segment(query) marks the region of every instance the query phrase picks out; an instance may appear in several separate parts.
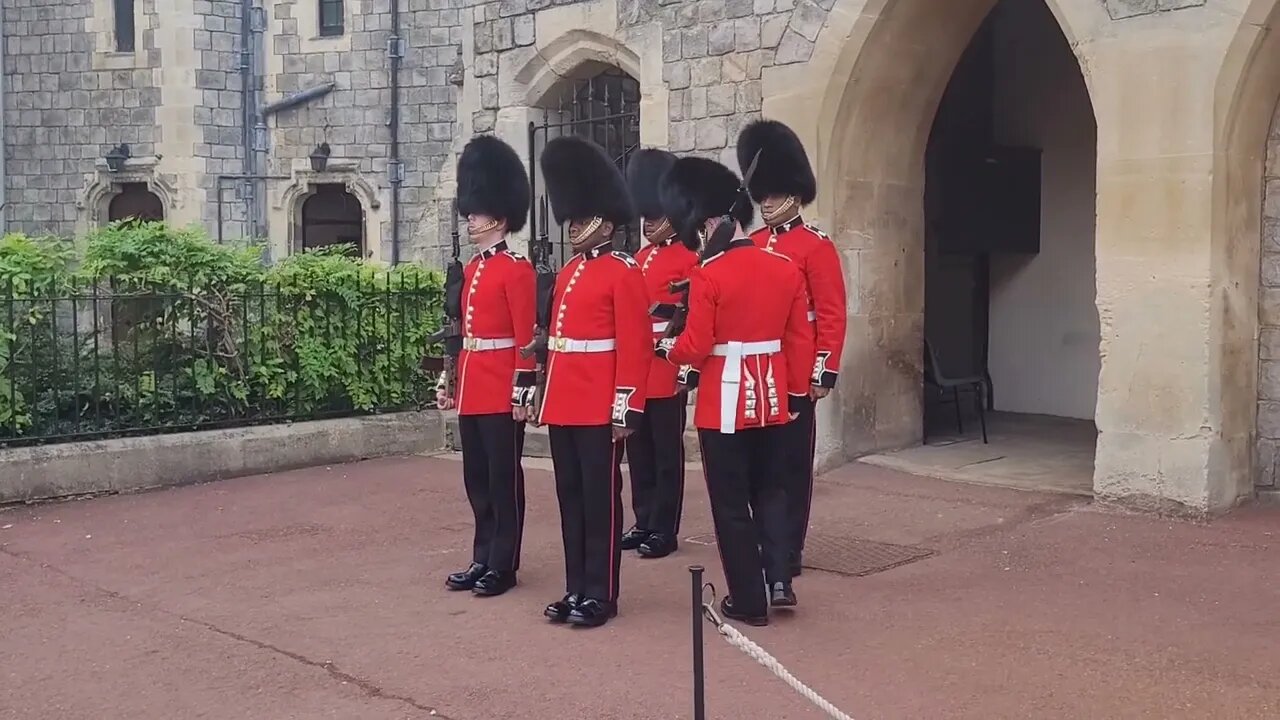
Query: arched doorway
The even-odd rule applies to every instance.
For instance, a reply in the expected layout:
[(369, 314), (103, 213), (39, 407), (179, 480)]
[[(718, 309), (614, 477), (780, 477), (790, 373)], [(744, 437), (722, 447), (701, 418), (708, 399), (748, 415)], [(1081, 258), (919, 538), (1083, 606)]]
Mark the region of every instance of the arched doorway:
[(127, 221), (145, 222), (150, 221), (160, 222), (165, 219), (163, 203), (159, 197), (148, 189), (146, 183), (124, 183), (119, 186), (119, 192), (112, 197), (108, 204), (108, 222)]
[[(565, 231), (556, 225), (547, 204), (538, 161), (542, 149), (551, 138), (567, 135), (574, 135), (592, 140), (603, 148), (624, 173), (631, 154), (640, 146), (640, 86), (635, 78), (619, 68), (588, 61), (551, 87), (536, 108), (538, 117), (531, 124), (530, 166), (533, 170), (534, 220), (530, 225), (536, 237), (545, 236), (551, 240), (557, 264), (562, 265), (571, 252)], [(615, 238), (616, 247), (632, 252), (638, 250), (640, 238), (639, 226), (637, 222), (619, 230)]]
[(297, 247), (303, 251), (338, 245), (349, 246), (352, 254), (362, 258), (366, 254), (364, 209), (358, 199), (346, 189), (345, 185), (337, 183), (313, 185), (313, 191), (301, 204), (297, 228)]
[[(844, 180), (834, 193), (835, 236), (855, 238), (857, 309), (852, 312), (847, 364), (859, 370), (844, 392), (842, 427), (847, 453), (899, 447), (907, 450), (866, 459), (943, 476), (1090, 492), (1096, 434), (1092, 421), (1097, 398), (1099, 326), (1095, 300), (1094, 259), (1096, 129), (1088, 93), (1077, 60), (1044, 0), (958, 0), (944, 4), (900, 0), (884, 5), (857, 59), (836, 116), (844, 118), (833, 134), (834, 176)], [(991, 416), (990, 444), (982, 443), (976, 401), (1018, 414)], [(952, 388), (946, 382), (959, 376), (981, 379), (981, 385)], [(957, 395), (964, 431), (957, 429)]]

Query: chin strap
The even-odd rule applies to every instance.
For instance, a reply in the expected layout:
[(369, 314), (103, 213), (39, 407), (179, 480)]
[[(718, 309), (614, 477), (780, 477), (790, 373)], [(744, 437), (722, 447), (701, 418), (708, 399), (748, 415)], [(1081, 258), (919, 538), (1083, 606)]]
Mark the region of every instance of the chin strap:
[(469, 228), (468, 231), (469, 235), (478, 235), (495, 229), (501, 224), (497, 219), (491, 219), (488, 223), (482, 226), (473, 229)]
[(601, 226), (603, 222), (603, 218), (596, 216), (587, 225), (580, 230), (576, 236), (571, 235), (569, 239), (571, 243), (579, 243), (583, 238), (588, 238), (596, 232)]
[[(767, 216), (763, 218), (768, 225), (775, 226), (790, 220), (794, 216), (790, 214), (796, 203), (796, 198), (793, 196), (788, 196), (784, 203)], [(779, 219), (785, 215), (785, 219)]]

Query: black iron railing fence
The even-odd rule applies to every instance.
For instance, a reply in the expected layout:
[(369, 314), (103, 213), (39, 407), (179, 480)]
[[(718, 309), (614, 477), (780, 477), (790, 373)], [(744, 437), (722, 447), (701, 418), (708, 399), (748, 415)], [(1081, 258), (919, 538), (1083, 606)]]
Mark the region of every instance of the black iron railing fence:
[(425, 407), (434, 401), (434, 379), (423, 367), (426, 338), (440, 325), (441, 288), (433, 276), (357, 272), (345, 281), (326, 282), (321, 289), (261, 282), (225, 287), (170, 282), (164, 291), (128, 291), (111, 281), (70, 283), (56, 290), (32, 294), (15, 285), (0, 283), (0, 447), (299, 420)]

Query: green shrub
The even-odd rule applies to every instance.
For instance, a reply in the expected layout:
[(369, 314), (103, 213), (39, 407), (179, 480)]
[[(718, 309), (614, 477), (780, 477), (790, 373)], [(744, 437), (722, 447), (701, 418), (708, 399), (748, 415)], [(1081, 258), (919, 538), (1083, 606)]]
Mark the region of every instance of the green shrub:
[(86, 238), (79, 269), (71, 270), (72, 254), (65, 244), (10, 235), (0, 245), (0, 302), (7, 304), (0, 318), (0, 439), (60, 438), (290, 419), (421, 406), (431, 399), (431, 381), (420, 368), (426, 339), (439, 325), (442, 301), (441, 276), (410, 264), (389, 268), (349, 257), (336, 247), (295, 255), (272, 267), (262, 265), (259, 248), (213, 244), (201, 231), (172, 229), (159, 222), (109, 225)]
[(69, 278), (69, 266), (73, 253), (69, 244), (51, 238), (33, 238), (17, 233), (0, 237), (0, 296), (9, 299), (0, 310), (0, 428), (8, 427), (21, 432), (33, 423), (31, 403), (40, 379), (29, 372), (19, 373), (18, 358), (37, 358), (48, 352), (47, 343), (38, 342), (42, 333), (21, 331), (50, 325), (53, 312), (54, 298), (66, 291)]

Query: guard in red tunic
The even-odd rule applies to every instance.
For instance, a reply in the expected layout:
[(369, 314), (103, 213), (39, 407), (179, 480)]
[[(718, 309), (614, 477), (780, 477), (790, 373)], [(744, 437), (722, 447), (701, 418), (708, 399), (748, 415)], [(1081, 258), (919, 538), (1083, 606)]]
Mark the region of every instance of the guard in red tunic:
[(788, 563), (789, 532), (782, 475), (782, 437), (795, 413), (790, 404), (808, 394), (810, 362), (813, 350), (803, 278), (793, 262), (778, 253), (755, 246), (741, 228), (751, 222), (752, 205), (734, 172), (716, 162), (700, 158), (681, 158), (663, 178), (662, 204), (683, 242), (708, 245), (699, 269), (692, 277), (686, 327), (677, 338), (660, 341), (656, 353), (673, 363), (697, 366), (701, 374), (695, 414), (714, 525), (729, 590), (720, 607), (725, 616), (755, 625), (767, 624), (769, 604), (785, 607), (797, 604)]
[(793, 576), (801, 574), (802, 556), (809, 523), (814, 476), (814, 457), (816, 446), (815, 402), (827, 396), (837, 381), (847, 324), (845, 282), (837, 250), (829, 237), (803, 220), (800, 210), (816, 198), (816, 180), (800, 140), (789, 127), (773, 120), (759, 120), (745, 127), (738, 138), (737, 151), (740, 166), (744, 168), (759, 154), (757, 169), (747, 188), (760, 207), (765, 225), (750, 236), (757, 245), (788, 256), (803, 276), (809, 301), (808, 316), (815, 341), (815, 353), (811, 361), (811, 386), (807, 394), (792, 405), (799, 417), (785, 431), (788, 510), (795, 545), (790, 559)]
[(639, 427), (644, 408), (653, 343), (644, 278), (633, 257), (611, 249), (614, 230), (634, 220), (634, 211), (621, 173), (600, 147), (582, 138), (567, 136), (550, 140), (543, 151), (541, 164), (554, 219), (567, 225), (574, 255), (559, 272), (553, 302), (545, 386), (539, 422), (548, 425), (561, 518), (566, 565), (566, 596), (546, 607), (545, 614), (553, 621), (591, 627), (603, 625), (617, 613), (622, 530), (621, 463), (626, 437)]
[[(622, 550), (637, 550), (641, 557), (659, 559), (677, 550), (684, 487), (684, 429), (686, 421), (687, 394), (678, 381), (678, 368), (659, 358), (652, 358), (648, 376), (645, 411), (635, 432), (627, 441), (635, 525), (622, 536)], [(674, 229), (664, 215), (658, 196), (658, 185), (661, 175), (677, 161), (672, 153), (656, 149), (642, 149), (633, 154), (627, 169), (627, 181), (635, 206), (643, 221), (642, 230), (648, 244), (638, 252), (635, 259), (644, 274), (650, 308), (670, 307), (681, 298), (669, 288), (672, 282), (686, 280), (697, 262), (697, 254), (676, 240)], [(651, 317), (655, 343), (667, 328), (669, 317), (657, 315)]]
[(516, 584), (525, 509), (524, 479), (521, 463), (525, 422), (516, 419), (513, 409), (533, 383), (533, 361), (522, 359), (516, 349), (531, 342), (534, 320), (534, 271), (529, 261), (507, 248), (506, 234), (520, 231), (527, 219), (530, 188), (524, 165), (512, 148), (493, 136), (477, 136), (463, 150), (457, 167), (458, 212), (466, 218), (469, 238), (478, 251), (464, 267), (462, 331), (462, 348), (458, 360), (456, 397), (448, 397), (441, 387), (437, 399), (441, 409), (458, 408), (464, 484), (476, 520), (472, 561), (468, 569), (449, 575), (445, 585), (451, 590), (470, 590), (481, 596), (501, 595)]

